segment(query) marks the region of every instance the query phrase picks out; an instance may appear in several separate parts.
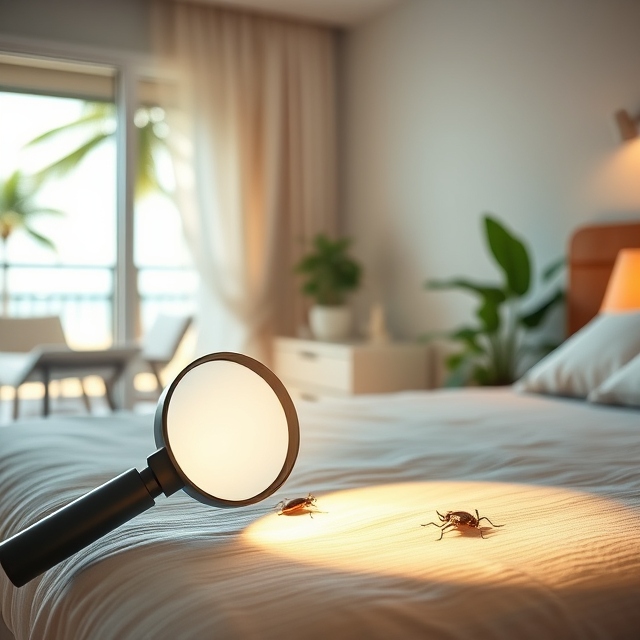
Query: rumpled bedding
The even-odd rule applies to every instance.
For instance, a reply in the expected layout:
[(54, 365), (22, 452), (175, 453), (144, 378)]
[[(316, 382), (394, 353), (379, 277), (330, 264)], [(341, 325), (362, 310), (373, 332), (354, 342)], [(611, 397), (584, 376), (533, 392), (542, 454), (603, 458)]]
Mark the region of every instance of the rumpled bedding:
[[(156, 506), (17, 590), (0, 569), (1, 617), (16, 639), (65, 640), (356, 638), (518, 639), (529, 638), (639, 638), (640, 622), (640, 410), (588, 404), (583, 401), (519, 394), (509, 388), (411, 392), (300, 404), (301, 448), (294, 472), (280, 490), (262, 503), (239, 509), (218, 509), (200, 504), (182, 492), (156, 501)], [(130, 467), (143, 468), (154, 449), (152, 417), (122, 413), (104, 417), (51, 417), (0, 428), (0, 536), (2, 540)], [(447, 529), (441, 538), (437, 513), (462, 510), (474, 515), (478, 509), (482, 528)], [(313, 513), (279, 515), (277, 502), (312, 494), (318, 499)]]

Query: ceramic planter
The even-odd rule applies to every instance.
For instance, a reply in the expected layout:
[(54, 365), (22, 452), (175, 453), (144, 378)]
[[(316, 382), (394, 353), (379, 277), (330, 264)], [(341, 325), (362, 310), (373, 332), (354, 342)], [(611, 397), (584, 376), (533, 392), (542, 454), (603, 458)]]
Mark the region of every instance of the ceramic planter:
[(315, 305), (310, 309), (309, 316), (310, 327), (313, 335), (317, 340), (334, 341), (344, 340), (349, 337), (351, 330), (351, 311), (349, 307), (345, 306), (325, 306)]

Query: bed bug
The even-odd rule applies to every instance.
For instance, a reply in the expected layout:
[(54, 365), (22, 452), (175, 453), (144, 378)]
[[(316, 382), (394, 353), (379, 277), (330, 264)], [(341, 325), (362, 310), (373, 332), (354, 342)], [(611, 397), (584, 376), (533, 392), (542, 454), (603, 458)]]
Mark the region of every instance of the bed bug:
[(303, 513), (308, 513), (312, 519), (312, 512), (320, 513), (324, 513), (315, 508), (316, 506), (316, 497), (309, 493), (307, 497), (296, 498), (290, 500), (286, 498), (278, 503), (275, 507), (280, 509), (277, 515), (299, 515)]
[(480, 520), (486, 520), (494, 527), (501, 527), (505, 525), (494, 525), (488, 517), (480, 517), (477, 508), (475, 511), (475, 517), (470, 513), (463, 511), (447, 511), (444, 515), (436, 511), (442, 524), (438, 524), (434, 522), (420, 525), (423, 526), (435, 525), (441, 529), (441, 534), (438, 540), (441, 540), (446, 530), (452, 527), (457, 528), (466, 526), (467, 527), (479, 529), (480, 535), (485, 540), (480, 525)]

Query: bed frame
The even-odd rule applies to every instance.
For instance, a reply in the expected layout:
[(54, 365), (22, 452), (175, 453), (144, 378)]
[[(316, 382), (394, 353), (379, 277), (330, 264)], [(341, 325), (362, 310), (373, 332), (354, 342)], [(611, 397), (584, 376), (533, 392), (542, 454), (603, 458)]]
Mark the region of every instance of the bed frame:
[(635, 222), (589, 225), (578, 228), (571, 237), (569, 248), (569, 279), (567, 295), (567, 334), (571, 335), (585, 325), (598, 313), (618, 251), (623, 248), (640, 248), (640, 220)]

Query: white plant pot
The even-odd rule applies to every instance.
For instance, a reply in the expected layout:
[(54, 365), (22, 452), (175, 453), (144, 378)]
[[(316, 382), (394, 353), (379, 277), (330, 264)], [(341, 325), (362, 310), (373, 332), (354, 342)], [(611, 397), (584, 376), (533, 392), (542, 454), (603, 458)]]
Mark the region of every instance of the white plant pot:
[(345, 306), (325, 306), (315, 305), (310, 309), (309, 318), (311, 331), (314, 337), (319, 340), (332, 341), (336, 341), (343, 340), (349, 337), (351, 330), (351, 311), (349, 307)]

